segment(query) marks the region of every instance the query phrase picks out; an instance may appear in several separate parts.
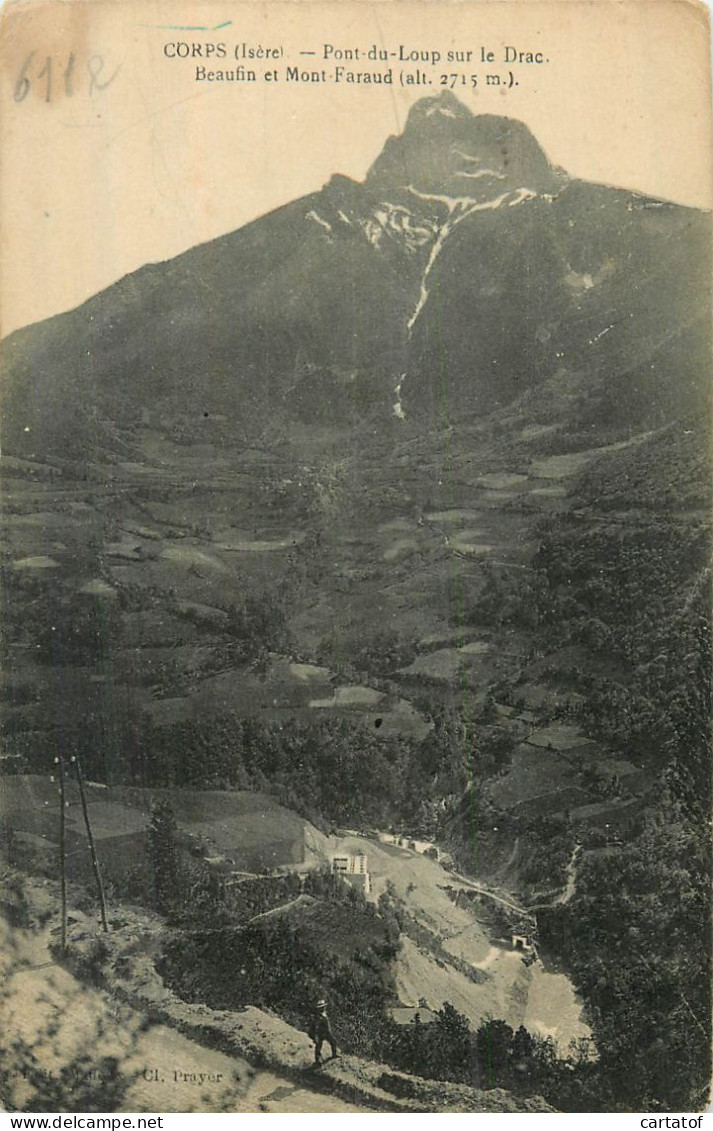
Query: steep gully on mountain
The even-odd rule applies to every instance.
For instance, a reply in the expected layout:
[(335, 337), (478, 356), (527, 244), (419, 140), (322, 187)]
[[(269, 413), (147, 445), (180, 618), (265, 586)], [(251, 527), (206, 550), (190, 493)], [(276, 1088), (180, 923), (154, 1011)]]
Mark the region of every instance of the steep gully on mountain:
[[(448, 195), (422, 192), (410, 184), (405, 189), (420, 200), (445, 205), (448, 211), (447, 219), (437, 228), (430, 252), (422, 273), (417, 301), (411, 315), (407, 321), (407, 340), (411, 339), (414, 327), (430, 295), (429, 280), (435, 264), (447, 241), (459, 223), (476, 212), (496, 209), (504, 205), (510, 208), (539, 195), (528, 188), (524, 187), (503, 192), (491, 199), (480, 201), (468, 196), (453, 197)], [(400, 373), (394, 388), (396, 399), (392, 406), (394, 415), (402, 421), (406, 416), (401, 395), (404, 381), (408, 378), (408, 373)], [(502, 180), (505, 176), (486, 167), (475, 171), (458, 170), (454, 175), (475, 179), (485, 177)], [(458, 154), (466, 160), (476, 162), (477, 158), (465, 154), (458, 150)]]

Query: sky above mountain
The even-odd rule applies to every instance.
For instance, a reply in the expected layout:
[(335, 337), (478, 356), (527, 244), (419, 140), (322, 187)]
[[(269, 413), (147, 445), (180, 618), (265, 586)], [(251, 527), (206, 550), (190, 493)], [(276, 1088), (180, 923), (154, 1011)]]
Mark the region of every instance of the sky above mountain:
[[(519, 86), (505, 93), (495, 88), (464, 92), (464, 102), (474, 113), (503, 115), (525, 121), (554, 165), (564, 166), (570, 174), (701, 207), (711, 201), (711, 155), (699, 139), (710, 136), (710, 110), (700, 75), (707, 62), (702, 14), (693, 6), (643, 2), (616, 8), (615, 20), (603, 18), (603, 6), (560, 3), (548, 8), (535, 2), (449, 6), (447, 22), (441, 5), (420, 6), (418, 26), (404, 4), (341, 4), (272, 5), (268, 8), (241, 6), (239, 21), (232, 5), (129, 2), (118, 5), (43, 5), (6, 12), (4, 32), (7, 80), (3, 85), (3, 260), (7, 265), (1, 283), (2, 333), (74, 306), (143, 263), (161, 261), (321, 187), (336, 171), (361, 181), (389, 136), (401, 134), (411, 105), (426, 92), (423, 87), (362, 89), (286, 84), (201, 89), (193, 80), (191, 66), (164, 57), (163, 44), (173, 39), (278, 42), (294, 57), (308, 44), (319, 53), (322, 43), (458, 47), (488, 45), (501, 52), (505, 44), (549, 50), (549, 65), (519, 71)], [(164, 25), (217, 25), (223, 21), (232, 26), (212, 34), (174, 32)], [(46, 75), (39, 77), (45, 56), (52, 59), (52, 91), (46, 100)], [(32, 52), (30, 90), (22, 97), (23, 66)], [(102, 64), (90, 93), (90, 68), (98, 68)]]

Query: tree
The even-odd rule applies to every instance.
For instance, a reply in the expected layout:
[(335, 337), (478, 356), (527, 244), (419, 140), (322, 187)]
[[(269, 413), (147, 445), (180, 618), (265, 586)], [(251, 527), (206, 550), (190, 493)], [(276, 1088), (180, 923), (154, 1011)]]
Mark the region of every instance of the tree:
[(512, 1028), (504, 1021), (496, 1019), (487, 1021), (479, 1028), (476, 1037), (476, 1043), (478, 1062), (486, 1084), (492, 1087), (502, 1082), (504, 1076), (508, 1072), (514, 1036)]
[(442, 1079), (453, 1079), (467, 1081), (474, 1079), (476, 1072), (475, 1046), (472, 1032), (466, 1018), (455, 1009), (449, 1002), (445, 1002), (434, 1025), (427, 1027), (432, 1031), (428, 1033), (429, 1041), (429, 1075)]
[(149, 833), (149, 860), (153, 875), (154, 900), (159, 910), (165, 913), (173, 909), (179, 901), (182, 893), (182, 875), (179, 850), (177, 842), (177, 826), (172, 802), (168, 797), (154, 802)]

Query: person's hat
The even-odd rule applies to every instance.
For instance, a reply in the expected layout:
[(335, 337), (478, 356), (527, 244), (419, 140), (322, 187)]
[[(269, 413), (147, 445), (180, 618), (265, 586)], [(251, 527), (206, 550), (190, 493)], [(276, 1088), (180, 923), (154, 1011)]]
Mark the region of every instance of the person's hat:
[(322, 1009), (326, 1008), (327, 1003), (325, 999), (321, 999), (317, 1001), (316, 1006), (318, 1009)]

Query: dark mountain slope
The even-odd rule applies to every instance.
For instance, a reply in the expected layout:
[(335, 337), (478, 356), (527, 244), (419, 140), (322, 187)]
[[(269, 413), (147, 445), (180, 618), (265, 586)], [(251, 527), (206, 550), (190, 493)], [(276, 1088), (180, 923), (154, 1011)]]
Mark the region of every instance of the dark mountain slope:
[[(377, 319), (374, 311), (391, 299), (394, 281), (382, 272), (366, 288), (364, 278), (369, 244), (343, 231), (338, 245), (321, 240), (319, 225), (306, 217), (317, 198), (305, 198), (231, 235), (195, 249), (166, 264), (146, 266), (95, 297), (78, 309), (11, 336), (3, 352), (8, 381), (5, 397), (5, 449), (31, 454), (63, 447), (64, 438), (73, 438), (78, 449), (87, 443), (87, 424), (75, 417), (78, 407), (91, 415), (93, 409), (120, 423), (159, 397), (170, 397), (186, 412), (220, 411), (235, 414), (242, 431), (267, 417), (291, 380), (300, 345), (306, 343), (315, 362), (349, 365), (357, 360), (366, 365), (399, 334), (397, 319)], [(359, 342), (359, 359), (354, 358), (354, 340)]]
[(404, 400), (429, 405), (444, 395), (440, 384), (447, 383), (451, 411), (460, 414), (465, 409), (489, 410), (558, 370), (586, 372), (602, 413), (613, 399), (626, 426), (664, 421), (669, 413), (703, 406), (707, 394), (710, 350), (710, 218), (705, 214), (619, 190), (572, 181), (554, 196), (542, 196), (468, 217), (443, 249), (430, 274), (431, 300), (414, 328), (409, 365), (413, 380), (404, 384)]
[(626, 409), (625, 425), (636, 428), (679, 407), (696, 408), (704, 397), (708, 348), (709, 216), (623, 191), (577, 182), (552, 169), (530, 132), (520, 123), (489, 115), (474, 117), (449, 94), (416, 103), (401, 137), (390, 139), (362, 185), (336, 176), (324, 189), (166, 263), (146, 266), (70, 312), (13, 334), (3, 348), (4, 450), (22, 456), (68, 455), (99, 458), (116, 445), (116, 433), (159, 402), (185, 414), (221, 413), (229, 417), (233, 439), (251, 440), (270, 420), (298, 415), (352, 424), (366, 413), (388, 422), (400, 387), (398, 413), (457, 418), (467, 411), (484, 412), (560, 371), (585, 372), (592, 386), (594, 415), (613, 403)]

